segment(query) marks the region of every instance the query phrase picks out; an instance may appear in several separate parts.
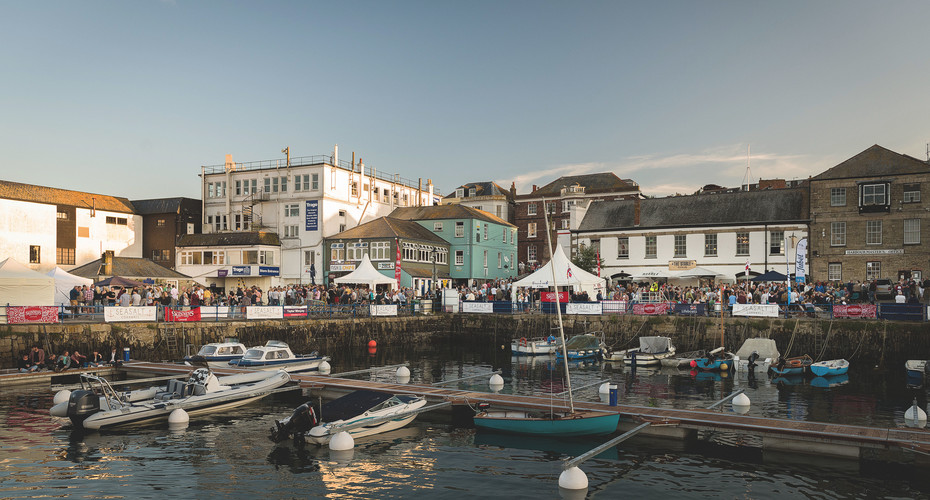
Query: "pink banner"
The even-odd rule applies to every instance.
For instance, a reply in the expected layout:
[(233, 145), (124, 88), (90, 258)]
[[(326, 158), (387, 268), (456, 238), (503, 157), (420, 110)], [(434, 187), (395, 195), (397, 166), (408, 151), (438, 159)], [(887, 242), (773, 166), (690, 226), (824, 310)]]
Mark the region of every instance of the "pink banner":
[(634, 304), (632, 308), (633, 310), (633, 314), (640, 315), (660, 315), (667, 314), (668, 308), (668, 304), (663, 302), (663, 303)]
[(833, 305), (833, 316), (837, 318), (877, 318), (877, 309), (876, 305), (862, 304), (856, 304), (852, 305)]
[(56, 306), (9, 306), (7, 309), (7, 320), (9, 324), (30, 323), (59, 323), (58, 314), (59, 308)]
[(181, 310), (167, 309), (167, 316), (166, 321), (173, 322), (197, 322), (201, 321), (201, 312), (199, 306), (189, 310)]
[(307, 317), (307, 306), (283, 306), (283, 317)]
[[(540, 294), (542, 302), (555, 302), (555, 292), (543, 292)], [(566, 290), (562, 292), (558, 292), (559, 296), (559, 303), (565, 303), (569, 302), (569, 294)]]

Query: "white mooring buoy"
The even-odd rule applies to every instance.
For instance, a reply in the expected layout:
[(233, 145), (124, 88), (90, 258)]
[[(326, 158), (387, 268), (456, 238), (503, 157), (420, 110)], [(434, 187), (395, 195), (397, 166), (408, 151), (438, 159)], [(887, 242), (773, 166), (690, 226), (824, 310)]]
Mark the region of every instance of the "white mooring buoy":
[(335, 451), (344, 451), (354, 449), (354, 439), (351, 434), (345, 431), (342, 431), (335, 434), (329, 441), (329, 449)]
[(169, 415), (168, 419), (169, 427), (174, 427), (174, 428), (186, 426), (189, 422), (189, 414), (183, 409), (179, 408), (172, 411)]
[(319, 373), (324, 374), (329, 374), (331, 371), (331, 365), (326, 361), (322, 361), (319, 366), (318, 369)]
[(571, 467), (561, 472), (559, 479), (559, 487), (569, 490), (580, 490), (588, 488), (588, 479), (585, 473), (578, 467)]
[(751, 402), (749, 397), (744, 394), (746, 393), (742, 393), (733, 398), (731, 405), (734, 412), (743, 415), (747, 414), (750, 408)]
[(501, 390), (504, 386), (504, 380), (500, 375), (495, 373), (490, 377), (489, 382), (489, 386), (492, 391), (496, 392)]
[(53, 399), (53, 404), (58, 404), (69, 401), (71, 393), (70, 390), (65, 389), (57, 392)]
[(408, 367), (404, 366), (400, 366), (395, 372), (397, 383), (402, 384), (407, 384), (410, 380), (411, 373)]
[(927, 414), (917, 403), (916, 398), (913, 405), (904, 413), (905, 423), (908, 427), (917, 427), (921, 428), (926, 426), (927, 420)]

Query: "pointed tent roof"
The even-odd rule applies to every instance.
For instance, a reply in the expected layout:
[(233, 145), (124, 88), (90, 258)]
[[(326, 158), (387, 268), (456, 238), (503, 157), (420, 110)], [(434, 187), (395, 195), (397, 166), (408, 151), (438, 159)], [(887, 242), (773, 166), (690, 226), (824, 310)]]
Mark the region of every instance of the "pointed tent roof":
[(334, 279), (335, 284), (364, 284), (369, 285), (369, 288), (374, 289), (376, 284), (390, 284), (392, 288), (396, 288), (398, 282), (393, 278), (389, 278), (375, 269), (370, 260), (367, 253), (357, 268), (348, 275)]
[(514, 283), (514, 287), (522, 287), (545, 288), (553, 286), (553, 274), (552, 265), (555, 271), (556, 286), (571, 286), (589, 288), (593, 285), (603, 285), (605, 280), (580, 268), (569, 260), (560, 246), (556, 246), (552, 259), (538, 270), (525, 278)]
[(70, 292), (76, 285), (93, 285), (93, 280), (71, 274), (57, 266), (46, 275), (53, 278), (55, 286), (55, 305), (66, 305), (70, 304)]
[(0, 262), (0, 305), (37, 306), (49, 306), (54, 305), (54, 299), (55, 287), (53, 278), (42, 273), (33, 270), (10, 257)]

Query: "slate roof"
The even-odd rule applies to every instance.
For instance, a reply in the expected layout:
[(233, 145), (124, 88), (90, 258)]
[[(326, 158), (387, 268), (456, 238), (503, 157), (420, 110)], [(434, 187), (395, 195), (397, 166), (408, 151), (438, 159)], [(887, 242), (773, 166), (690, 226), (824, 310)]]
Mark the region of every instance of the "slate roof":
[(225, 232), (221, 233), (197, 234), (190, 234), (182, 235), (177, 244), (178, 247), (212, 246), (254, 246), (258, 245), (275, 246), (280, 246), (281, 242), (277, 233), (267, 232)]
[(182, 204), (195, 203), (200, 206), (200, 200), (180, 197), (174, 198), (167, 198), (140, 200), (132, 200), (131, 203), (135, 209), (135, 213), (142, 215), (165, 214), (171, 213), (176, 214), (180, 212)]
[(408, 207), (395, 209), (389, 216), (393, 218), (411, 220), (434, 220), (457, 219), (476, 219), (494, 223), (511, 227), (517, 227), (490, 213), (470, 207), (458, 204), (450, 204), (425, 207)]
[(412, 220), (399, 219), (388, 216), (376, 219), (347, 230), (327, 238), (328, 239), (369, 239), (386, 237), (412, 239), (442, 243), (447, 243), (440, 237)]
[[(143, 258), (113, 257), (112, 274), (107, 276), (117, 276), (136, 279), (154, 278), (177, 279), (189, 279), (190, 277), (160, 265), (148, 259)], [(101, 258), (73, 269), (67, 272), (75, 275), (96, 280), (102, 273), (103, 263)]]
[(560, 196), (562, 189), (576, 184), (585, 188), (585, 194), (624, 191), (640, 191), (639, 186), (628, 180), (621, 179), (612, 172), (570, 176), (563, 176), (539, 188), (535, 191), (518, 197), (538, 197), (542, 196), (553, 197)]
[(82, 192), (56, 188), (5, 181), (0, 180), (0, 198), (56, 205), (71, 206), (90, 209), (94, 207), (99, 210), (134, 214), (134, 207), (128, 199), (120, 197)]
[(869, 148), (820, 174), (812, 178), (813, 181), (855, 178), (881, 177), (908, 174), (925, 174), (930, 173), (930, 164), (912, 157), (894, 152), (878, 145), (874, 145)]
[[(509, 201), (513, 201), (510, 190), (505, 189), (496, 183), (488, 181), (490, 182), (480, 182), (464, 184), (458, 187), (464, 190), (464, 199), (470, 198), (469, 193), (470, 188), (475, 188), (475, 197), (484, 196), (505, 196)], [(452, 199), (457, 198), (454, 188), (451, 194), (444, 197), (444, 199)]]
[(591, 204), (579, 227), (578, 232), (626, 229), (693, 227), (750, 224), (804, 222), (809, 221), (809, 207), (806, 189), (790, 189), (768, 190), (718, 194), (708, 194), (646, 199), (640, 200), (640, 226), (634, 226), (634, 213), (636, 200), (622, 200), (595, 202)]

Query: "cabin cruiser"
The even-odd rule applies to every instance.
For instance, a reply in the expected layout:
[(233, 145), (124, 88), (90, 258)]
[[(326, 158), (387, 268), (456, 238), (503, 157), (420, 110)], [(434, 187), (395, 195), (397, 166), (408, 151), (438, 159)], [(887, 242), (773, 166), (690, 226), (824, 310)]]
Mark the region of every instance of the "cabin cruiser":
[(201, 347), (197, 354), (185, 357), (184, 361), (190, 364), (201, 366), (205, 365), (211, 368), (227, 368), (230, 361), (240, 359), (245, 353), (247, 349), (243, 344), (236, 342), (224, 342), (220, 343), (213, 343), (207, 344)]
[(322, 363), (330, 361), (329, 357), (320, 355), (316, 352), (306, 355), (295, 355), (285, 342), (270, 340), (263, 346), (250, 347), (241, 358), (227, 362), (229, 366), (262, 370), (283, 370), (289, 372), (297, 372), (318, 370)]
[(167, 418), (173, 410), (182, 409), (191, 415), (204, 414), (240, 406), (264, 397), (291, 380), (285, 371), (244, 373), (217, 378), (208, 368), (198, 368), (192, 372), (186, 381), (170, 380), (166, 386), (128, 392), (117, 392), (105, 379), (89, 374), (81, 374), (82, 389), (72, 392), (68, 401), (57, 404), (50, 409), (51, 416), (68, 417), (76, 427), (95, 430), (120, 426), (144, 424)]
[(606, 359), (609, 361), (623, 361), (626, 365), (647, 366), (659, 365), (662, 360), (673, 358), (676, 352), (676, 348), (672, 344), (671, 337), (655, 336), (649, 336), (647, 337), (639, 337), (639, 347), (620, 351), (612, 352)]
[[(271, 432), (271, 439), (277, 443), (293, 436), (296, 440), (302, 437), (306, 442), (322, 445), (327, 444), (333, 436), (344, 429), (354, 438), (358, 438), (395, 430), (405, 426), (416, 418), (416, 413), (408, 414), (426, 405), (425, 397), (414, 395), (400, 395), (364, 390), (358, 390), (322, 405), (318, 415), (310, 403), (306, 403), (298, 407), (289, 418), (276, 422)], [(371, 425), (365, 425), (366, 421), (371, 421)], [(396, 419), (389, 418), (398, 415)]]

